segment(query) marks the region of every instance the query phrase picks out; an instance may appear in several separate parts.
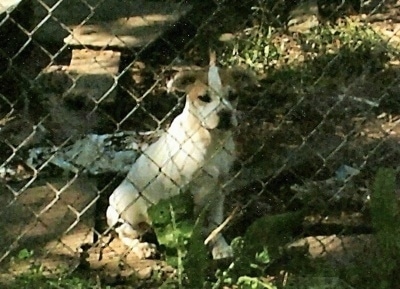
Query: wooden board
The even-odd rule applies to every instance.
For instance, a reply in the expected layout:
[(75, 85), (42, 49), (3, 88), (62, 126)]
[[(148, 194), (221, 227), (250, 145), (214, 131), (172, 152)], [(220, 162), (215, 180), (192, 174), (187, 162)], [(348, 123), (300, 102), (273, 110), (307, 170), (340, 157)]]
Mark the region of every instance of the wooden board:
[(67, 94), (71, 95), (84, 96), (91, 98), (90, 99), (102, 102), (109, 102), (115, 100), (117, 79), (113, 79), (118, 73), (120, 58), (120, 52), (110, 51), (97, 51), (85, 49), (81, 50), (73, 50), (72, 57), (68, 70), (69, 73), (75, 75), (79, 75), (76, 81), (75, 87)]
[[(91, 0), (86, 1), (74, 0), (62, 1), (60, 4), (53, 0), (41, 0), (49, 7), (45, 7), (37, 1), (35, 1), (35, 23), (39, 28), (34, 35), (38, 40), (51, 43), (63, 41), (69, 45), (75, 46), (116, 47), (123, 48), (142, 47), (152, 42), (190, 10), (190, 6), (186, 4), (163, 1), (133, 0), (109, 0), (105, 1)], [(47, 9), (57, 4), (56, 8), (51, 13)], [(40, 24), (45, 18), (46, 22)], [(47, 19), (49, 13), (52, 16)]]
[(72, 51), (72, 58), (69, 66), (51, 66), (44, 70), (41, 79), (41, 85), (47, 88), (48, 90), (59, 91), (67, 94), (63, 97), (75, 99), (75, 98), (102, 103), (113, 102), (116, 96), (117, 80), (115, 77), (118, 73), (121, 53), (109, 50), (98, 51), (86, 49), (78, 49)]

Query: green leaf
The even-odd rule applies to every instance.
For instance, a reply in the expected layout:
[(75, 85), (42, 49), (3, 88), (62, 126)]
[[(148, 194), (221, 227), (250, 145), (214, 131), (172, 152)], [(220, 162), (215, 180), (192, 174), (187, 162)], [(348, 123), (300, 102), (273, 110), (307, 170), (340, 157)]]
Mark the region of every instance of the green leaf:
[(187, 288), (203, 288), (204, 283), (206, 278), (206, 271), (208, 267), (210, 262), (206, 245), (204, 245), (204, 239), (203, 232), (204, 224), (207, 212), (207, 208), (205, 207), (197, 219), (193, 229), (191, 237), (188, 243), (187, 250), (187, 255), (184, 261), (184, 266), (188, 282)]
[(269, 258), (274, 259), (280, 256), (280, 248), (282, 247), (293, 239), (296, 229), (302, 226), (303, 218), (303, 212), (290, 212), (276, 215), (270, 215), (262, 217), (256, 220), (247, 230), (244, 237), (244, 249), (249, 254), (253, 256), (260, 252), (264, 251), (265, 246), (268, 248)]
[(247, 275), (251, 273), (252, 268), (257, 268), (261, 269), (281, 256), (282, 248), (293, 239), (298, 228), (302, 226), (304, 212), (300, 211), (298, 212), (291, 212), (275, 215), (264, 216), (256, 220), (247, 230), (243, 238), (235, 238), (232, 242), (232, 247), (234, 251), (235, 258), (234, 262), (235, 266), (231, 270), (232, 276), (240, 276)]
[(176, 248), (189, 239), (192, 233), (193, 225), (193, 221), (189, 220), (184, 221), (176, 222), (175, 226), (171, 223), (166, 225), (165, 227), (159, 227), (155, 230), (159, 243), (167, 247), (172, 248)]
[(17, 258), (20, 260), (25, 260), (31, 258), (33, 255), (33, 250), (29, 250), (25, 248), (26, 249), (21, 249), (18, 253)]
[(372, 224), (376, 233), (376, 235), (380, 257), (375, 260), (375, 270), (379, 272), (380, 278), (378, 288), (393, 288), (394, 283), (392, 276), (396, 275), (398, 271), (398, 261), (400, 257), (400, 239), (399, 216), (399, 208), (395, 191), (396, 187), (396, 171), (388, 168), (380, 168), (376, 175), (372, 193), (371, 196), (371, 212)]
[(148, 212), (151, 219), (153, 227), (158, 239), (159, 243), (166, 246), (166, 260), (171, 265), (177, 267), (178, 271), (179, 286), (184, 279), (188, 288), (202, 288), (205, 281), (206, 271), (209, 264), (209, 260), (207, 248), (204, 244), (204, 238), (203, 233), (204, 223), (207, 212), (206, 207), (202, 212), (195, 222), (193, 216), (193, 201), (191, 195), (183, 193), (166, 200), (162, 200), (157, 204), (151, 207)]
[(264, 288), (271, 289), (277, 289), (277, 287), (269, 283), (262, 282), (262, 281), (257, 278), (246, 276), (240, 276), (238, 280), (237, 285), (239, 285), (239, 288), (246, 289), (260, 289)]
[(165, 200), (161, 200), (155, 205), (149, 208), (148, 212), (149, 216), (152, 221), (152, 226), (160, 244), (166, 246), (165, 255), (167, 263), (178, 268), (181, 273), (182, 269), (180, 265), (183, 259), (186, 255), (186, 245), (192, 234), (194, 224), (193, 215), (193, 203), (192, 196), (187, 193), (183, 193)]
[(148, 211), (152, 224), (155, 228), (164, 226), (172, 223), (170, 209), (172, 205), (174, 211), (176, 222), (180, 222), (182, 220), (192, 219), (193, 211), (193, 201), (192, 196), (188, 193), (183, 193), (167, 199), (161, 200), (156, 204), (150, 207)]
[(396, 218), (399, 212), (395, 190), (396, 185), (395, 180), (396, 177), (394, 169), (382, 168), (378, 170), (375, 180), (371, 197), (371, 215), (373, 223), (374, 228), (381, 234), (385, 234), (385, 232), (389, 232), (390, 235), (397, 229)]
[(149, 216), (152, 221), (152, 225), (157, 236), (158, 240), (161, 244), (171, 248), (176, 248), (191, 236), (194, 223), (192, 218), (193, 210), (193, 204), (192, 197), (188, 194), (181, 194), (171, 198), (163, 200), (149, 208), (148, 212)]
[(271, 261), (271, 259), (269, 255), (268, 249), (264, 247), (263, 251), (256, 253), (255, 260), (257, 263), (264, 264), (269, 264)]

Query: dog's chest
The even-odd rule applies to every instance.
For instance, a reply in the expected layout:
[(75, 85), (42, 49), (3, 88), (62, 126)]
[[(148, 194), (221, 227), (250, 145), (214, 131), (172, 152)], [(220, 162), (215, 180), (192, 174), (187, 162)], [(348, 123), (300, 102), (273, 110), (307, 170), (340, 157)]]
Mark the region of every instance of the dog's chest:
[(204, 174), (212, 175), (215, 180), (225, 176), (229, 173), (235, 158), (235, 145), (231, 134), (222, 134), (212, 135), (208, 142), (192, 140), (185, 144), (181, 144), (181, 148), (176, 152), (168, 163), (173, 166), (177, 173), (179, 173), (181, 180), (185, 180), (184, 183), (187, 183), (197, 176)]
[(149, 200), (154, 204), (160, 199), (166, 198), (177, 194), (192, 184), (198, 184), (200, 180), (205, 178), (207, 181), (199, 183), (203, 186), (210, 182), (217, 183), (228, 174), (235, 158), (235, 145), (231, 133), (227, 132), (216, 132), (192, 135), (186, 134), (179, 135), (170, 131), (156, 143), (149, 147), (137, 161), (128, 175), (129, 181), (134, 184), (135, 188)]
[(225, 177), (229, 172), (236, 157), (235, 144), (233, 138), (231, 134), (226, 133), (222, 135), (220, 134), (213, 136), (215, 138), (209, 148), (205, 160), (202, 171), (211, 175), (217, 178)]

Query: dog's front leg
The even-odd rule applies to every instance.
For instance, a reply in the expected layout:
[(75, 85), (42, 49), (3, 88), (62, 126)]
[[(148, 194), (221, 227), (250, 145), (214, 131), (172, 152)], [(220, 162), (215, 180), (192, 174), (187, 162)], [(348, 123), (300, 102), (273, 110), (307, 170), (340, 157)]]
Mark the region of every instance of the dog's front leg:
[[(209, 225), (207, 230), (209, 234), (210, 233), (223, 222), (224, 216), (224, 202), (225, 196), (221, 189), (219, 192), (215, 194), (215, 198), (212, 199), (210, 204), (208, 220)], [(211, 241), (210, 243), (212, 247), (212, 253), (213, 259), (219, 259), (228, 258), (233, 256), (233, 252), (231, 247), (230, 247), (221, 233), (218, 233)]]
[[(205, 238), (216, 228), (223, 222), (224, 216), (224, 201), (225, 197), (217, 179), (206, 174), (192, 183), (191, 192), (192, 193), (195, 206), (195, 215), (199, 215), (205, 207), (207, 215), (206, 218), (207, 224), (204, 230)], [(219, 233), (209, 242), (213, 259), (221, 259), (231, 257), (233, 256), (232, 249), (227, 243), (221, 233)]]
[[(128, 187), (129, 183), (123, 182), (114, 192), (110, 199), (111, 204), (108, 208), (106, 214), (107, 222), (110, 227), (115, 228), (115, 230), (118, 234), (121, 241), (137, 255), (139, 259), (144, 259), (155, 255), (156, 249), (155, 245), (145, 242), (141, 242), (140, 238), (143, 232), (140, 228), (140, 222), (144, 220), (141, 216), (139, 208), (145, 206), (145, 203), (143, 199), (136, 199), (132, 196), (135, 194), (124, 194), (124, 192), (132, 192), (124, 190)], [(120, 210), (126, 214), (119, 213), (114, 206), (119, 206)], [(131, 207), (127, 205), (134, 203)], [(128, 222), (125, 218), (129, 220)]]

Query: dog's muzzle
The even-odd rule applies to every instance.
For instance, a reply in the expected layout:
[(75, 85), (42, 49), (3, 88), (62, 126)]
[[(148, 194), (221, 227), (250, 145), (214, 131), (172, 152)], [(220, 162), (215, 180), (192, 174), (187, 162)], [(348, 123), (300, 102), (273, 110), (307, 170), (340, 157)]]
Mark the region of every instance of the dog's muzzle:
[(230, 110), (223, 110), (218, 114), (219, 118), (219, 122), (217, 128), (219, 129), (226, 130), (231, 129), (231, 128), (236, 126), (237, 124), (237, 122), (233, 112)]

